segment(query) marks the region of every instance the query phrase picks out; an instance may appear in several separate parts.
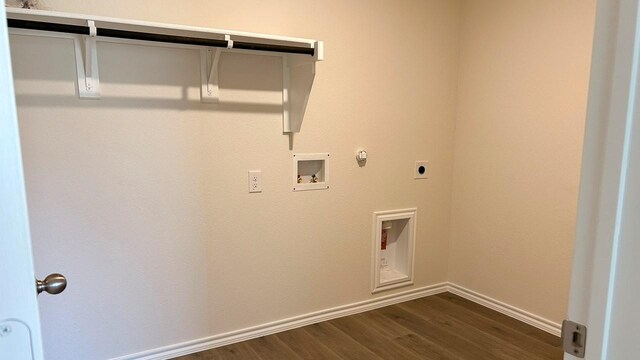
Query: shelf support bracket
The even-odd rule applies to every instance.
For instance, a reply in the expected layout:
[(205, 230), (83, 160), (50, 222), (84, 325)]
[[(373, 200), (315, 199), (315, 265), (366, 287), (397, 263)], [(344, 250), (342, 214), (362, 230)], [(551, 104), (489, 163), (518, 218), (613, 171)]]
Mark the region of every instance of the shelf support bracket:
[(320, 40), (314, 43), (315, 53), (314, 57), (303, 56), (299, 55), (283, 55), (283, 90), (282, 95), (283, 99), (283, 133), (295, 133), (300, 132), (301, 126), (314, 80), (316, 69), (316, 61), (323, 61), (323, 44)]
[(74, 44), (78, 84), (78, 93), (80, 98), (91, 99), (100, 99), (100, 84), (98, 66), (96, 39), (97, 30), (94, 21), (89, 20), (87, 24), (91, 33), (87, 36), (74, 37)]
[(219, 87), (218, 83), (219, 79), (218, 67), (221, 51), (220, 49), (205, 48), (201, 50), (201, 102), (206, 103), (219, 103)]

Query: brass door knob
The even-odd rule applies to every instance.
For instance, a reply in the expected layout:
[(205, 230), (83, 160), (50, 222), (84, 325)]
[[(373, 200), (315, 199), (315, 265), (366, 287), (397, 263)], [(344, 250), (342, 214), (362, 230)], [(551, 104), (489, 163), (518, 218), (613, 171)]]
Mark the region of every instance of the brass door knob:
[(50, 294), (55, 295), (60, 293), (64, 291), (67, 285), (66, 277), (58, 273), (54, 273), (49, 275), (43, 280), (36, 280), (36, 288), (38, 295), (44, 291)]

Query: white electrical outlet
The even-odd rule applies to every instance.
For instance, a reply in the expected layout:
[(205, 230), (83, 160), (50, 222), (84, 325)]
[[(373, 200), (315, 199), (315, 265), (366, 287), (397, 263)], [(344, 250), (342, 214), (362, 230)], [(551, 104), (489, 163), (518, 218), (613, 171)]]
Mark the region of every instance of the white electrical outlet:
[(415, 162), (414, 171), (414, 179), (427, 179), (428, 177), (428, 161), (417, 161)]
[(253, 171), (249, 171), (248, 176), (249, 174), (249, 193), (257, 193), (262, 192), (262, 175), (260, 170), (255, 170)]

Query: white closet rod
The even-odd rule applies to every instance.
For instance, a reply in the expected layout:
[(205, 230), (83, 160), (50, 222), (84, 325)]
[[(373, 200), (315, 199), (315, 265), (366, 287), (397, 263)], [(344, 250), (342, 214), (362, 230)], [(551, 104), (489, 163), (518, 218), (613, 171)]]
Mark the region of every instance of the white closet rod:
[(147, 41), (180, 44), (248, 50), (273, 52), (308, 55), (315, 56), (315, 49), (311, 47), (306, 47), (283, 45), (270, 44), (242, 41), (227, 40), (163, 34), (95, 27), (96, 34), (91, 34), (91, 26), (86, 26), (56, 23), (21, 19), (8, 19), (8, 27), (32, 30), (36, 30), (84, 35), (89, 35), (105, 37)]

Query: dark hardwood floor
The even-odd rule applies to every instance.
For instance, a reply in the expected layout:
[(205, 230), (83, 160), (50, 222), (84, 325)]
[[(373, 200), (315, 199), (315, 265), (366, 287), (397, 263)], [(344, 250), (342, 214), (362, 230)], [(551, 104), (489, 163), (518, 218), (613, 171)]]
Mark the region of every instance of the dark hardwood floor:
[(432, 360), (441, 359), (472, 360), (495, 359), (540, 360), (560, 360), (563, 356), (559, 338), (450, 293), (444, 293), (355, 315), (337, 319), (177, 358), (181, 360), (256, 359), (268, 360), (273, 359), (381, 359), (400, 360), (423, 359)]

